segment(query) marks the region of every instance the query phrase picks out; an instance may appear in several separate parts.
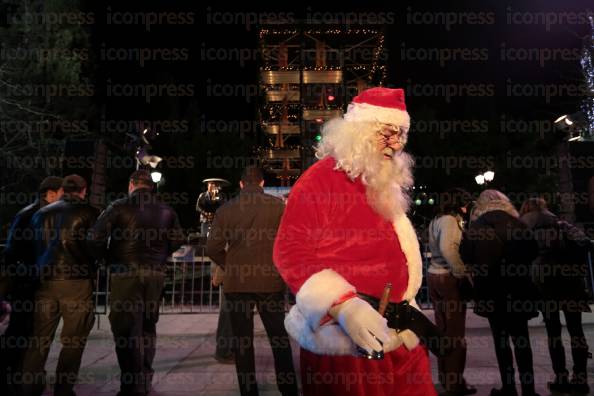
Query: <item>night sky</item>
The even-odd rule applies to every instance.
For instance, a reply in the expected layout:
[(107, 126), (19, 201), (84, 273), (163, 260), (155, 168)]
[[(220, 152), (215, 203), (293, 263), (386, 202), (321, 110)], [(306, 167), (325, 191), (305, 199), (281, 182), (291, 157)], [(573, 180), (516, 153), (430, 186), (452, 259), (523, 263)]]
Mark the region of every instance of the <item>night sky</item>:
[[(153, 152), (168, 159), (163, 191), (183, 193), (185, 198), (174, 203), (186, 219), (186, 225), (192, 225), (193, 205), (205, 177), (224, 177), (236, 184), (241, 170), (241, 161), (235, 161), (231, 167), (213, 166), (213, 159), (219, 156), (243, 157), (252, 155), (250, 149), (264, 141), (256, 126), (258, 98), (247, 95), (258, 83), (257, 26), (264, 18), (302, 20), (314, 17), (339, 20), (349, 14), (384, 30), (388, 71), (385, 86), (405, 88), (407, 103), (413, 122), (408, 148), (419, 159), (416, 173), (417, 183), (437, 192), (455, 185), (473, 188), (473, 176), (487, 165), (496, 165), (498, 189), (522, 184), (529, 190), (522, 171), (505, 166), (506, 155), (522, 154), (528, 137), (526, 133), (509, 133), (507, 120), (545, 120), (543, 137), (551, 136), (551, 121), (559, 115), (576, 111), (581, 97), (565, 85), (576, 86), (582, 80), (578, 54), (588, 27), (585, 19), (586, 1), (544, 1), (502, 2), (494, 1), (457, 1), (453, 6), (440, 2), (392, 3), (375, 6), (366, 2), (342, 3), (330, 6), (301, 4), (297, 2), (249, 3), (242, 7), (216, 3), (146, 1), (135, 5), (128, 2), (88, 2), (89, 10), (97, 14), (96, 23), (89, 27), (97, 61), (92, 67), (98, 87), (106, 87), (95, 97), (105, 120), (147, 120), (153, 122), (171, 121), (153, 145)], [(556, 53), (552, 60), (530, 59), (510, 61), (509, 48), (567, 50), (566, 54)], [(131, 96), (118, 96), (117, 90), (125, 84), (137, 87), (145, 84), (174, 87), (174, 94), (164, 93), (148, 98), (137, 92)], [(445, 169), (430, 159), (438, 156), (479, 156), (478, 165), (458, 163), (451, 169)], [(127, 57), (109, 57), (119, 51), (139, 48), (150, 50), (154, 59), (141, 60), (133, 53)], [(147, 23), (148, 14), (164, 15), (168, 13), (176, 14), (174, 23)], [(476, 121), (480, 134), (471, 129), (448, 131), (457, 121)], [(109, 189), (124, 189), (125, 175), (121, 172), (113, 172)], [(119, 144), (125, 135), (120, 131), (109, 131), (99, 125), (102, 136)], [(533, 92), (547, 85), (562, 92), (547, 97)], [(427, 52), (448, 49), (450, 58), (434, 58)], [(223, 84), (231, 94), (217, 95), (215, 90)], [(550, 14), (555, 18), (549, 26), (540, 18)], [(445, 124), (428, 130), (430, 123), (446, 120)], [(369, 15), (382, 18), (390, 23), (380, 24)], [(244, 60), (236, 56), (241, 49), (248, 55)], [(546, 150), (548, 143), (545, 138), (540, 149)], [(442, 89), (456, 89), (447, 96)], [(117, 22), (132, 17), (133, 23)]]

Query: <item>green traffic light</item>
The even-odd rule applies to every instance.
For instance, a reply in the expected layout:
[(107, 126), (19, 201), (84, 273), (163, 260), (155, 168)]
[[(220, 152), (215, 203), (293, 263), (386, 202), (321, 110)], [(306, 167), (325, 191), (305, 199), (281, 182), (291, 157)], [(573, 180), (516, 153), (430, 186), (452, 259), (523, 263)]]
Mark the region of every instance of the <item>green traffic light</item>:
[(322, 136), (318, 134), (318, 135), (315, 136), (315, 140), (319, 142), (320, 140), (321, 142)]

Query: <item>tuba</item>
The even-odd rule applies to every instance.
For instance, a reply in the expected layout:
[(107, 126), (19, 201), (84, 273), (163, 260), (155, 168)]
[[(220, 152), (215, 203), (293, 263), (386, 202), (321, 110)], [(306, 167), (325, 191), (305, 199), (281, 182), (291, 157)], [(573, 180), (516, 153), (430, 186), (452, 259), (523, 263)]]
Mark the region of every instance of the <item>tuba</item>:
[(196, 208), (200, 215), (200, 219), (201, 223), (211, 224), (213, 220), (216, 210), (225, 203), (225, 199), (222, 193), (222, 188), (231, 185), (227, 180), (218, 178), (210, 178), (202, 181), (203, 183), (207, 185), (207, 190), (200, 194), (196, 207)]

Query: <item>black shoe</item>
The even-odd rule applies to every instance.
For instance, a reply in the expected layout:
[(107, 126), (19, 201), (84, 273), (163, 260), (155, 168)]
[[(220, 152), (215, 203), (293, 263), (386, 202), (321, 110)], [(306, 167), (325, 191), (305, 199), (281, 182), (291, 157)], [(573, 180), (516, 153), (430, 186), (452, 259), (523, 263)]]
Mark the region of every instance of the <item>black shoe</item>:
[(547, 383), (549, 390), (553, 392), (566, 393), (570, 393), (572, 389), (571, 385), (569, 381), (566, 377), (556, 377), (555, 380)]
[(477, 394), (477, 388), (473, 386), (466, 384), (466, 386), (457, 393), (462, 396)]
[(572, 393), (581, 394), (588, 394), (590, 391), (589, 385), (586, 383), (577, 383), (571, 382), (570, 387)]
[(477, 393), (477, 389), (476, 388), (472, 386), (467, 385), (463, 388), (444, 392), (444, 393), (440, 394), (440, 396), (463, 396), (472, 395)]
[(218, 362), (222, 364), (235, 364), (235, 357), (236, 356), (232, 355), (226, 357), (222, 357), (215, 355), (214, 354), (214, 359)]
[(490, 393), (490, 396), (518, 396), (517, 390), (514, 388), (510, 388), (506, 389), (506, 388), (499, 389), (493, 388)]

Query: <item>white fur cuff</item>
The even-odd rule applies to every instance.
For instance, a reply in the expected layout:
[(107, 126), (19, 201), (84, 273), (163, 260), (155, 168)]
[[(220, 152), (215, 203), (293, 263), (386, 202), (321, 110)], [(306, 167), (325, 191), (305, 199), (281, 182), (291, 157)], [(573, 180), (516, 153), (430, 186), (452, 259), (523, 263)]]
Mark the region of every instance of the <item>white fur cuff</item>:
[(325, 269), (313, 275), (304, 282), (296, 296), (297, 307), (312, 331), (319, 329), (321, 319), (325, 317), (334, 302), (347, 293), (356, 291), (355, 287), (350, 284), (338, 273), (330, 269)]
[(406, 215), (400, 215), (394, 220), (393, 225), (402, 249), (407, 261), (408, 271), (408, 283), (407, 288), (401, 299), (409, 301), (412, 305), (422, 283), (422, 274), (423, 268), (420, 247), (414, 227)]
[[(313, 331), (306, 321), (302, 313), (296, 304), (289, 312), (285, 319), (285, 327), (289, 335), (304, 349), (319, 355), (346, 355), (359, 356), (355, 345), (350, 338), (337, 323), (331, 322), (319, 327), (317, 330)], [(403, 344), (409, 351), (419, 345), (419, 338), (410, 330), (405, 330), (398, 333), (394, 329), (390, 329), (389, 337), (383, 348), (384, 352), (388, 353), (398, 348)]]

